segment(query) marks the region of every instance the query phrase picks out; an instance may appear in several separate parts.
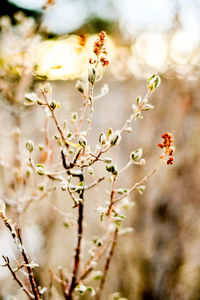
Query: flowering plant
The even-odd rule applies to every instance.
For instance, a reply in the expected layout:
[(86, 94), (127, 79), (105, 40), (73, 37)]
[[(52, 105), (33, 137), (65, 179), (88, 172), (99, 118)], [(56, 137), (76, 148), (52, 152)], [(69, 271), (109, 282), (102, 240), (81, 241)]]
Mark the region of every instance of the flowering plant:
[[(76, 220), (76, 241), (75, 252), (72, 256), (72, 269), (66, 271), (65, 267), (60, 267), (58, 272), (52, 269), (49, 273), (51, 279), (48, 287), (42, 288), (37, 283), (38, 279), (34, 270), (39, 265), (30, 260), (24, 245), (20, 226), (15, 224), (7, 215), (6, 201), (0, 200), (0, 216), (3, 222), (10, 232), (21, 255), (15, 268), (7, 255), (3, 257), (5, 264), (2, 266), (8, 268), (13, 278), (29, 299), (42, 299), (47, 294), (50, 299), (55, 299), (53, 293), (53, 285), (61, 289), (60, 294), (67, 300), (85, 297), (85, 299), (94, 298), (98, 300), (102, 298), (102, 294), (111, 262), (119, 236), (132, 230), (131, 228), (123, 228), (122, 224), (125, 217), (125, 209), (133, 205), (129, 195), (134, 191), (138, 191), (141, 195), (144, 191), (146, 182), (160, 167), (162, 163), (172, 164), (174, 151), (172, 134), (166, 133), (162, 136), (164, 142), (158, 145), (162, 150), (159, 162), (150, 172), (130, 187), (120, 187), (120, 177), (124, 175), (128, 168), (134, 165), (145, 165), (142, 148), (132, 151), (127, 164), (121, 169), (114, 163), (112, 158), (105, 156), (110, 150), (119, 145), (125, 132), (131, 133), (133, 122), (143, 119), (144, 112), (155, 108), (149, 102), (150, 97), (160, 84), (160, 78), (155, 73), (147, 82), (147, 92), (144, 98), (139, 96), (133, 105), (130, 116), (121, 128), (116, 130), (108, 128), (107, 132), (101, 132), (95, 143), (95, 147), (88, 142), (92, 130), (93, 114), (96, 98), (103, 96), (109, 91), (102, 88), (101, 95), (95, 97), (94, 92), (96, 83), (101, 80), (103, 73), (103, 68), (109, 65), (105, 43), (107, 34), (102, 30), (94, 44), (93, 51), (96, 57), (95, 59), (89, 58), (89, 69), (87, 79), (78, 80), (76, 87), (82, 96), (83, 102), (80, 114), (72, 112), (70, 122), (60, 121), (56, 114), (60, 107), (60, 103), (53, 99), (53, 92), (51, 84), (47, 82), (41, 86), (39, 94), (30, 92), (25, 94), (25, 105), (37, 105), (43, 110), (45, 122), (44, 130), (45, 134), (45, 142), (37, 147), (41, 153), (40, 160), (36, 162), (34, 155), (36, 148), (32, 140), (26, 141), (26, 148), (28, 152), (28, 159), (26, 163), (26, 174), (18, 177), (18, 188), (22, 188), (23, 183), (31, 182), (41, 193), (35, 193), (28, 199), (17, 203), (18, 221), (26, 212), (30, 204), (37, 205), (37, 201), (47, 197), (54, 192), (55, 188), (70, 196), (73, 210), (77, 210), (77, 218), (53, 207), (67, 218), (66, 227), (68, 227), (70, 222)], [(93, 239), (89, 252), (88, 260), (84, 259), (83, 241), (85, 233), (85, 209), (88, 190), (92, 190), (106, 180), (111, 184), (108, 194), (108, 199), (102, 206), (97, 200), (95, 212), (97, 224), (101, 224), (102, 236)], [(104, 164), (105, 174), (100, 176), (95, 175), (94, 169), (97, 162)], [(52, 140), (56, 141), (57, 164), (52, 164)], [(56, 131), (51, 138), (49, 127), (50, 119), (54, 123)], [(105, 255), (102, 271), (99, 267), (99, 260)], [(100, 283), (96, 286), (88, 283), (90, 278)], [(29, 282), (21, 275), (22, 269), (27, 276)], [(126, 299), (114, 294), (112, 299)], [(95, 201), (95, 192), (93, 192), (93, 197)], [(66, 199), (65, 195), (62, 199)]]

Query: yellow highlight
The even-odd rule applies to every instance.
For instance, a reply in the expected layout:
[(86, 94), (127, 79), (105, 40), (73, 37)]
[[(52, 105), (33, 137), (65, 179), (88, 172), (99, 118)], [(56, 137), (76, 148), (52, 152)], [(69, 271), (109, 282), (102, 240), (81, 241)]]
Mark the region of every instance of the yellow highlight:
[[(36, 71), (36, 75), (40, 78), (47, 78), (50, 80), (63, 80), (80, 78), (87, 73), (89, 65), (88, 61), (90, 57), (94, 58), (94, 54), (92, 51), (94, 42), (98, 36), (96, 35), (91, 36), (86, 39), (85, 44), (82, 45), (81, 40), (79, 36), (72, 35), (65, 39), (52, 40), (48, 40), (40, 43), (36, 50), (35, 59), (37, 66)], [(108, 51), (108, 58), (111, 62), (115, 52), (115, 47), (113, 43), (109, 37), (107, 41), (106, 47)]]
[(81, 76), (86, 68), (87, 61), (86, 60), (86, 53), (84, 47), (79, 44), (79, 36), (71, 36), (64, 40), (48, 40), (41, 43), (36, 51), (36, 55), (35, 59), (37, 64), (36, 74), (40, 76), (45, 76), (52, 80), (60, 79), (65, 80), (69, 79), (73, 79)]

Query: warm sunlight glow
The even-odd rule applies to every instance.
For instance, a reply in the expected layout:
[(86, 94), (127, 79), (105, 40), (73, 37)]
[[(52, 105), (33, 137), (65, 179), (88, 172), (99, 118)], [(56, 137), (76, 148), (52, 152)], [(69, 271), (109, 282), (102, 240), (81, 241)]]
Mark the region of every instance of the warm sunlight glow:
[(74, 79), (80, 77), (83, 73), (86, 68), (86, 61), (85, 48), (80, 45), (80, 38), (77, 36), (70, 36), (69, 38), (62, 40), (49, 40), (41, 43), (38, 48), (36, 53), (37, 71), (37, 75), (47, 76), (50, 80), (63, 79), (63, 80), (70, 79)]
[(189, 62), (193, 55), (193, 53), (198, 44), (198, 41), (196, 35), (191, 35), (193, 34), (182, 31), (179, 31), (174, 34), (174, 35), (171, 42), (171, 57), (176, 63), (181, 64), (185, 64)]
[(133, 55), (135, 55), (146, 64), (158, 70), (162, 69), (166, 63), (167, 53), (167, 45), (165, 36), (160, 34), (154, 33), (145, 33), (140, 36), (136, 41), (135, 45), (132, 46), (132, 51)]
[[(79, 78), (83, 76), (87, 72), (88, 66), (88, 61), (90, 57), (94, 58), (94, 54), (92, 51), (94, 42), (98, 35), (94, 35), (89, 37), (85, 40), (77, 36), (70, 36), (69, 38), (61, 40), (50, 40), (42, 42), (39, 46), (36, 52), (37, 75), (42, 76), (47, 76), (51, 80), (55, 80), (59, 79), (63, 80)], [(115, 53), (115, 47), (113, 43), (110, 38), (107, 38), (106, 47), (108, 54), (108, 58), (111, 63)]]

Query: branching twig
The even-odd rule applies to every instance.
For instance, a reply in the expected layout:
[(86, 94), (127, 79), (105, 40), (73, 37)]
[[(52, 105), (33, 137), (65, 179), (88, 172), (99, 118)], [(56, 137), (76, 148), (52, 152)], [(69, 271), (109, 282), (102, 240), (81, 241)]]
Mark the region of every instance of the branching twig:
[(0, 217), (1, 217), (5, 225), (10, 231), (15, 242), (17, 246), (20, 251), (25, 263), (25, 267), (26, 267), (29, 279), (30, 284), (34, 297), (35, 300), (39, 300), (40, 298), (35, 281), (32, 268), (30, 265), (30, 263), (27, 255), (24, 248), (20, 232), (19, 228), (15, 229), (15, 227), (10, 219), (9, 219), (4, 215), (2, 211), (0, 213)]
[(34, 299), (34, 296), (25, 288), (23, 283), (22, 282), (18, 277), (15, 272), (12, 268), (10, 264), (9, 258), (5, 256), (2, 256), (5, 262), (5, 265), (3, 266), (7, 267), (8, 267), (8, 268), (11, 273), (13, 277), (13, 278), (22, 289), (27, 295), (30, 299)]

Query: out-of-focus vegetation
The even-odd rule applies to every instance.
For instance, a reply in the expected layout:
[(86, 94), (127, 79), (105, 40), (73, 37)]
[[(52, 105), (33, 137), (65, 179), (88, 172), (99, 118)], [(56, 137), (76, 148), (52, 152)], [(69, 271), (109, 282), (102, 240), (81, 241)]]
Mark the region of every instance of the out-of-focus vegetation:
[[(95, 142), (100, 129), (105, 132), (111, 125), (114, 129), (120, 128), (130, 113), (130, 107), (139, 94), (143, 95), (146, 88), (146, 79), (155, 71), (160, 73), (162, 84), (152, 97), (155, 109), (140, 122), (134, 123), (133, 132), (123, 136), (124, 142), (118, 146), (118, 153), (113, 150), (113, 156), (121, 168), (132, 150), (142, 147), (144, 156), (147, 162), (145, 166), (133, 166), (122, 180), (121, 185), (131, 186), (146, 173), (155, 166), (159, 152), (157, 147), (162, 133), (166, 131), (174, 132), (176, 151), (174, 167), (163, 166), (149, 181), (143, 195), (136, 193), (130, 196), (135, 205), (128, 212), (124, 225), (134, 228), (134, 232), (120, 237), (111, 265), (102, 299), (108, 299), (111, 294), (117, 291), (121, 296), (131, 300), (149, 299), (162, 300), (174, 299), (196, 300), (200, 299), (200, 223), (199, 218), (200, 206), (199, 202), (200, 138), (199, 43), (187, 48), (190, 43), (190, 35), (184, 35), (176, 22), (173, 30), (164, 33), (144, 32), (128, 42), (121, 33), (113, 31), (109, 36), (110, 42), (110, 68), (105, 71), (103, 82), (109, 84), (109, 93), (101, 99), (97, 100), (93, 118), (93, 131), (90, 136), (91, 142)], [(19, 12), (11, 21), (7, 16), (1, 18), (0, 47), (0, 88), (1, 92), (0, 137), (0, 155), (1, 159), (0, 176), (0, 197), (6, 204), (11, 218), (22, 227), (25, 245), (32, 260), (39, 263), (40, 269), (35, 269), (37, 284), (46, 287), (51, 286), (49, 269), (59, 275), (58, 265), (65, 266), (66, 276), (72, 265), (71, 261), (75, 240), (75, 227), (74, 212), (68, 220), (68, 211), (71, 215), (71, 205), (70, 198), (65, 198), (62, 191), (55, 191), (40, 198), (41, 185), (36, 192), (33, 187), (36, 182), (23, 181), (24, 169), (28, 157), (25, 145), (27, 140), (32, 139), (39, 149), (44, 137), (44, 120), (42, 112), (31, 106), (24, 106), (24, 97), (25, 93), (39, 90), (40, 83), (52, 78), (53, 95), (61, 104), (62, 109), (57, 112), (61, 120), (70, 119), (70, 111), (77, 111), (80, 106), (80, 96), (75, 87), (75, 78), (79, 78), (87, 72), (87, 63), (94, 39), (87, 31), (85, 36), (79, 36), (77, 31), (74, 36), (55, 38), (47, 41), (47, 33), (31, 18), (27, 19)], [(99, 188), (95, 194), (88, 192), (85, 232), (86, 236), (84, 247), (85, 259), (93, 237), (101, 234), (102, 228), (96, 225), (94, 198), (100, 201), (105, 195)], [(6, 299), (9, 295), (23, 300), (23, 294), (12, 279), (6, 268), (0, 268), (0, 298)], [(1, 254), (8, 256), (14, 261), (17, 254), (12, 240), (1, 222), (0, 235), (0, 248)], [(52, 166), (57, 163), (56, 146), (52, 143), (50, 155), (42, 148), (34, 158), (43, 163), (49, 155)], [(62, 299), (62, 291), (57, 282), (51, 291), (57, 299)], [(25, 211), (16, 213), (16, 205)], [(95, 93), (99, 94), (101, 86), (99, 85)], [(47, 295), (44, 292), (44, 299), (49, 299)], [(54, 133), (53, 125), (49, 132)], [(100, 165), (95, 172), (102, 170)]]

